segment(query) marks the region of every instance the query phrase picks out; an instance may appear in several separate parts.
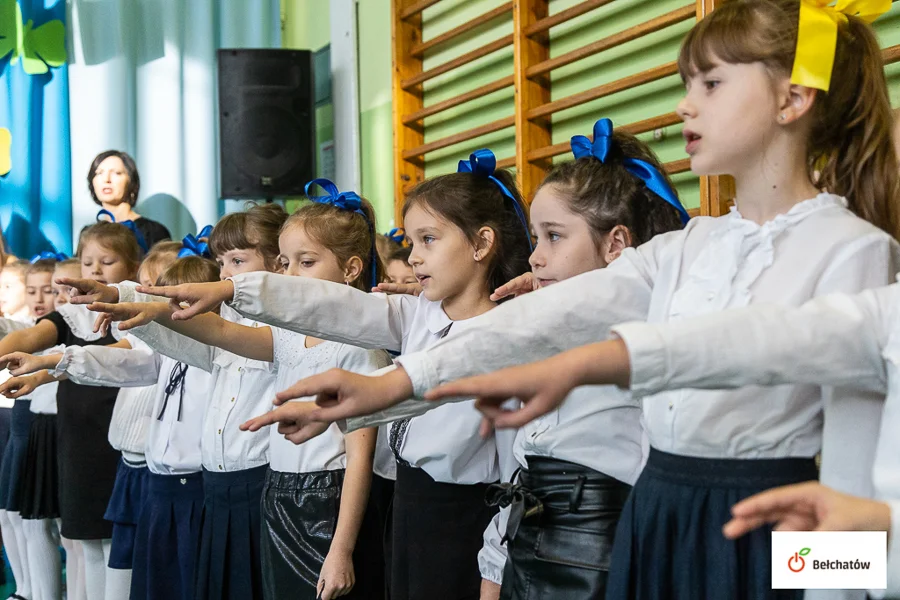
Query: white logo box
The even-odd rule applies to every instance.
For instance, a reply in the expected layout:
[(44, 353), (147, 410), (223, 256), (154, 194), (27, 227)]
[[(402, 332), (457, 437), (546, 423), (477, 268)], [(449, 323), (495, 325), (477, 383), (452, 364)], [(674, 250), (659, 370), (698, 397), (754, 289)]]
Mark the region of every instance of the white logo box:
[(865, 589), (874, 590), (886, 588), (887, 532), (772, 532), (772, 589)]

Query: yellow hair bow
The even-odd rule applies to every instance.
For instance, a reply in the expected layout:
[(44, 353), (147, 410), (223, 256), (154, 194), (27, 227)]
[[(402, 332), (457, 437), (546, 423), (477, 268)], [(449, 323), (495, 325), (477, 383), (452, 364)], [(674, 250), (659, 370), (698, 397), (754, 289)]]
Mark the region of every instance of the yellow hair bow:
[(839, 0), (834, 7), (830, 6), (832, 0), (801, 0), (797, 48), (791, 78), (792, 83), (828, 92), (833, 68), (837, 41), (838, 26), (843, 22), (847, 22), (847, 16), (852, 15), (870, 23), (889, 10), (892, 4), (892, 0)]

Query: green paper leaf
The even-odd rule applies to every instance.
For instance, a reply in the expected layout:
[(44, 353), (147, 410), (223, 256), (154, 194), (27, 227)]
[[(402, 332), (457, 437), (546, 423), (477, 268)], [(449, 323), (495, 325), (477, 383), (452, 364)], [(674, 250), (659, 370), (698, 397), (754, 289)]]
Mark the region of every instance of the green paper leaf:
[(0, 0), (0, 59), (5, 58), (8, 54), (13, 53), (12, 63), (17, 59), (18, 38), (18, 26), (20, 22), (20, 15), (17, 2), (14, 0)]
[(807, 547), (805, 548), (804, 548), (798, 553), (802, 556), (805, 556), (809, 554), (811, 551), (811, 549)]
[(26, 73), (33, 74), (42, 74), (48, 72), (48, 67), (58, 67), (66, 63), (65, 32), (65, 27), (61, 20), (52, 20), (32, 30), (32, 21), (25, 25), (23, 67)]

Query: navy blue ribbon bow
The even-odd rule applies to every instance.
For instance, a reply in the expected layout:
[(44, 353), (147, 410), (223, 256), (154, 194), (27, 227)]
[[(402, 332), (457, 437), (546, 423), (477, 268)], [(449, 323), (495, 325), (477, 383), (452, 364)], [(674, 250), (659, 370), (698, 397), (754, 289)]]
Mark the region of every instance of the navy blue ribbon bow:
[(113, 214), (109, 211), (105, 209), (101, 209), (97, 215), (97, 221), (100, 222), (102, 216), (108, 216), (111, 222), (120, 224), (128, 228), (134, 234), (138, 244), (145, 254), (149, 249), (143, 236), (132, 220), (128, 220), (120, 222), (117, 222)]
[(402, 228), (393, 228), (384, 235), (392, 241), (398, 244), (403, 245), (406, 239), (405, 230)]
[(512, 202), (515, 211), (525, 231), (530, 250), (534, 251), (527, 219), (523, 208), (511, 192), (494, 174), (496, 167), (496, 159), (494, 153), (488, 149), (480, 149), (471, 154), (468, 161), (460, 160), (458, 166), (457, 173), (472, 173), (486, 177), (498, 186), (502, 194)]
[(187, 234), (182, 241), (182, 247), (179, 251), (177, 257), (182, 258), (188, 256), (196, 256), (204, 258), (210, 258), (210, 253), (208, 245), (206, 242), (201, 242), (198, 238), (191, 234)]
[(41, 260), (46, 260), (50, 259), (59, 262), (66, 260), (69, 258), (66, 254), (59, 252), (43, 251), (33, 256), (30, 260), (30, 263), (33, 264)]
[[(658, 169), (646, 161), (633, 158), (624, 158), (622, 162), (627, 171), (644, 182), (647, 188), (676, 209), (683, 224), (687, 223), (690, 217), (674, 192)], [(585, 136), (579, 135), (571, 137), (571, 148), (575, 159), (592, 156), (604, 163), (612, 146), (613, 124), (609, 118), (599, 119), (593, 126), (593, 142)]]
[[(353, 212), (362, 216), (369, 225), (372, 239), (372, 245), (370, 254), (371, 288), (378, 286), (377, 270), (377, 257), (375, 245), (375, 231), (374, 224), (362, 208), (362, 199), (356, 192), (350, 191), (340, 192), (333, 182), (324, 178), (316, 178), (305, 185), (304, 191), (308, 199), (313, 202), (330, 205), (342, 210)], [(310, 196), (310, 189), (317, 185), (328, 194), (325, 196)]]

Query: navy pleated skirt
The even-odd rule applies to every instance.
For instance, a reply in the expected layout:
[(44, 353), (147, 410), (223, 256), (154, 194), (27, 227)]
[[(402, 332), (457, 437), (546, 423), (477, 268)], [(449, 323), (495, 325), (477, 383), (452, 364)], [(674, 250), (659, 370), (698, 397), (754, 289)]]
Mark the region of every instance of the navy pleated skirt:
[(20, 488), (22, 481), (23, 468), (26, 460), (32, 420), (34, 416), (30, 411), (30, 400), (16, 400), (11, 412), (10, 434), (0, 468), (0, 509), (15, 512), (19, 511)]
[(0, 407), (0, 465), (2, 465), (3, 456), (10, 436), (11, 417), (12, 409), (11, 407)]
[(103, 518), (113, 523), (110, 554), (108, 566), (113, 569), (132, 569), (136, 534), (138, 522), (147, 497), (150, 473), (145, 462), (133, 463), (121, 458), (118, 466), (113, 491)]
[(150, 473), (147, 484), (147, 498), (140, 516), (135, 537), (131, 596), (131, 600), (193, 600), (193, 586), (203, 500), (203, 478), (201, 472), (182, 475), (162, 475)]
[(261, 500), (268, 464), (256, 468), (224, 473), (203, 471), (204, 498), (201, 524), (199, 552), (196, 565), (195, 600), (257, 600), (263, 598), (260, 553)]
[(616, 533), (607, 590), (606, 600), (800, 600), (803, 591), (771, 590), (771, 527), (762, 527), (736, 540), (727, 540), (722, 534), (722, 527), (730, 518), (731, 507), (741, 500), (766, 489), (819, 478), (814, 459), (711, 459), (680, 456), (651, 449), (648, 461), (624, 507)]

